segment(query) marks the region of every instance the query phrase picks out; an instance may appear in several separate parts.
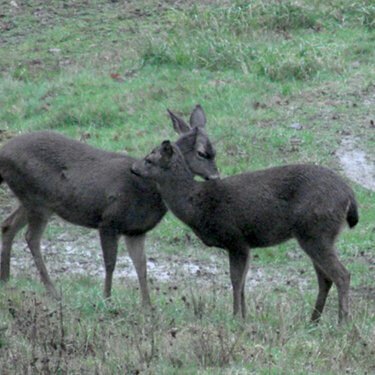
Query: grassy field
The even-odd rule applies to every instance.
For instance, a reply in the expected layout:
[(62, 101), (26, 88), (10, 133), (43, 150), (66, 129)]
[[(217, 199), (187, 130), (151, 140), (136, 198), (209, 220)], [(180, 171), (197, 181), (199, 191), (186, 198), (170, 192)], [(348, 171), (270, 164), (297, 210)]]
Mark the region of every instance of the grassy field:
[[(176, 139), (166, 112), (167, 107), (186, 118), (198, 102), (204, 107), (208, 121), (207, 130), (218, 152), (217, 163), (223, 176), (287, 163), (310, 162), (328, 166), (345, 176), (337, 151), (348, 142), (356, 149), (365, 152), (368, 163), (375, 162), (375, 6), (371, 0), (291, 1), (262, 0), (246, 1), (132, 0), (0, 1), (0, 135), (3, 140), (16, 134), (41, 129), (51, 129), (104, 149), (125, 152), (141, 158), (164, 139)], [(317, 292), (317, 280), (309, 260), (293, 241), (274, 248), (253, 250), (247, 286), (248, 320), (241, 322), (232, 319), (232, 298), (226, 253), (206, 247), (170, 214), (148, 236), (147, 249), (153, 310), (147, 311), (141, 307), (138, 286), (122, 244), (112, 302), (104, 301), (102, 295), (104, 273), (99, 242), (95, 232), (69, 225), (57, 219), (51, 222), (43, 241), (47, 265), (63, 297), (61, 302), (52, 301), (46, 294), (21, 235), (15, 243), (10, 283), (0, 287), (0, 374), (341, 374), (370, 374), (375, 372), (375, 251), (375, 192), (347, 179), (355, 191), (360, 205), (360, 223), (352, 230), (345, 230), (337, 244), (340, 257), (352, 274), (351, 303), (352, 322), (341, 327), (337, 326), (337, 291), (332, 289), (320, 326), (310, 326), (308, 322)], [(0, 216), (5, 218), (15, 203), (8, 189), (2, 185), (0, 195)]]

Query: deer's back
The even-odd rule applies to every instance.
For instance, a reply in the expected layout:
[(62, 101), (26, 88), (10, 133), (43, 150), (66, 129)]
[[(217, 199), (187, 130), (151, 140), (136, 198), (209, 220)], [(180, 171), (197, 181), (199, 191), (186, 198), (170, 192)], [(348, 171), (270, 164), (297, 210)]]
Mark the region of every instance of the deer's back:
[(199, 205), (203, 213), (198, 222), (197, 229), (210, 241), (217, 246), (221, 242), (228, 246), (237, 238), (245, 238), (248, 244), (255, 247), (270, 246), (285, 241), (294, 236), (299, 232), (313, 235), (315, 231), (327, 230), (331, 231), (333, 235), (337, 233), (345, 220), (349, 201), (354, 198), (354, 194), (350, 187), (334, 172), (326, 168), (313, 165), (290, 165), (231, 176), (222, 180), (214, 181), (202, 184), (198, 195)]
[(18, 136), (7, 142), (0, 150), (0, 175), (23, 204), (37, 210), (51, 211), (69, 221), (77, 224), (96, 228), (102, 226), (109, 226), (127, 234), (136, 234), (152, 228), (159, 221), (166, 211), (154, 184), (143, 180), (130, 173), (130, 168), (135, 159), (129, 156), (119, 153), (105, 151), (75, 140), (66, 137), (54, 132), (42, 131)]

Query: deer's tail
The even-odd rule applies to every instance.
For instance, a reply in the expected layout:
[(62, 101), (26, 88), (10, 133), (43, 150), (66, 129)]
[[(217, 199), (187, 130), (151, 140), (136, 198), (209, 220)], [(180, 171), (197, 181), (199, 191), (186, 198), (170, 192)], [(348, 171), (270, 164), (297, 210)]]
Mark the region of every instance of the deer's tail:
[(349, 204), (347, 215), (347, 221), (350, 228), (354, 227), (358, 222), (359, 221), (358, 206), (356, 199), (355, 199), (353, 195), (350, 199)]

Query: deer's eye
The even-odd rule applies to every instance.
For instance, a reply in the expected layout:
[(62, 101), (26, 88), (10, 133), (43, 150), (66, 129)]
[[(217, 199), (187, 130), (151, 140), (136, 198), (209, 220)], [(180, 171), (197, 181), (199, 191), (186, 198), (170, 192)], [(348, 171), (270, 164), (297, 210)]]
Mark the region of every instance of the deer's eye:
[(151, 165), (152, 163), (150, 159), (145, 159), (145, 162), (147, 165)]
[(207, 154), (201, 151), (198, 151), (197, 153), (200, 158), (207, 158)]

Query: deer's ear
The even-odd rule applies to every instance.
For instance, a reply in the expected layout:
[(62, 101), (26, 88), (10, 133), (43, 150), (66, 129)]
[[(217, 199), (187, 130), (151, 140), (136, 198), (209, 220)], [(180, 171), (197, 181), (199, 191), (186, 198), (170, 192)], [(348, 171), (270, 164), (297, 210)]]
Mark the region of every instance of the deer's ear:
[(190, 125), (192, 128), (196, 127), (201, 128), (205, 128), (206, 124), (206, 118), (205, 113), (202, 107), (198, 104), (194, 109), (190, 117)]
[(178, 116), (176, 115), (168, 109), (167, 110), (172, 121), (173, 127), (175, 131), (179, 134), (183, 134), (188, 132), (190, 129), (189, 125), (182, 119)]
[(161, 155), (166, 158), (170, 159), (172, 156), (174, 151), (170, 141), (168, 140), (166, 140), (162, 142), (161, 147)]

